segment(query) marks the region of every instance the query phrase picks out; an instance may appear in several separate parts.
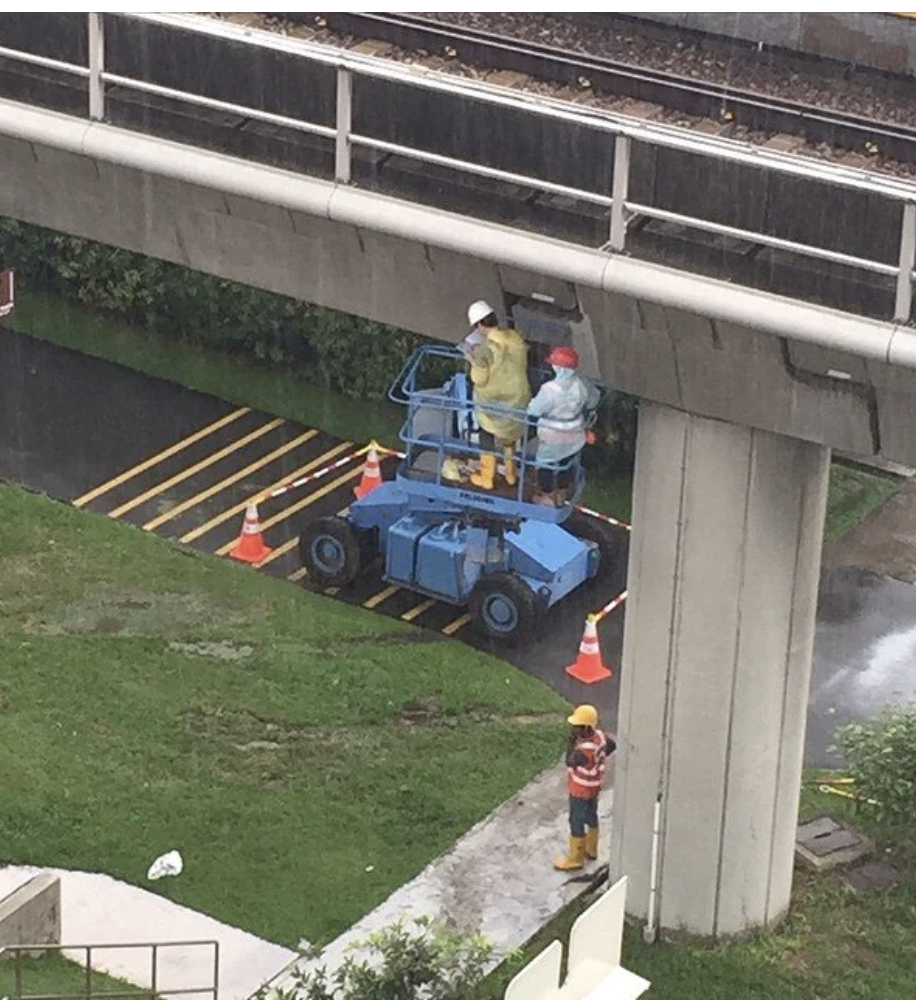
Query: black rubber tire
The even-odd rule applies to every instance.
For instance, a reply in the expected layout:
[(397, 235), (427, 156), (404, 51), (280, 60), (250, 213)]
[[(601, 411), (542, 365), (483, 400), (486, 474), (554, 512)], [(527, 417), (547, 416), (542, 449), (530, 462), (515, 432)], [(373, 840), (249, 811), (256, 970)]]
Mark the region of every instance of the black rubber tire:
[(594, 581), (605, 582), (613, 575), (619, 566), (625, 578), (628, 557), (630, 532), (623, 528), (619, 528), (597, 518), (575, 511), (563, 524), (564, 528), (580, 539), (596, 543), (599, 549), (599, 565)]
[(481, 577), (471, 592), (469, 603), (469, 611), (476, 625), (485, 635), (501, 643), (512, 645), (524, 638), (530, 638), (535, 634), (539, 620), (537, 596), (525, 582), (513, 573), (497, 572)]
[(307, 571), (309, 580), (319, 587), (344, 587), (352, 583), (363, 567), (364, 562), (362, 549), (356, 529), (344, 518), (332, 516), (315, 519), (303, 525), (299, 539), (299, 551), (302, 564)]

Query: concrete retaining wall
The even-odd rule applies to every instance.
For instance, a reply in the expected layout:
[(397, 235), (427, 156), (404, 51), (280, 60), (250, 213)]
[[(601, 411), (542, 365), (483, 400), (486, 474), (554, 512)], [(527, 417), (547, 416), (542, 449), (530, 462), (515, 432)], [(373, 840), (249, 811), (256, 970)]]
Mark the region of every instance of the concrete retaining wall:
[(36, 876), (0, 901), (0, 954), (5, 946), (19, 945), (61, 944), (61, 901), (60, 880), (56, 875), (45, 873)]

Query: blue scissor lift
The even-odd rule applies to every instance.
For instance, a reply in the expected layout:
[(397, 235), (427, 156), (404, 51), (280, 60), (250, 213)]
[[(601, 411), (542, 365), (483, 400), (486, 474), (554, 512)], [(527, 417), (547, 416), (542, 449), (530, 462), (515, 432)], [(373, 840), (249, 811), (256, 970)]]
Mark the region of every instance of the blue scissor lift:
[[(381, 554), (386, 581), (454, 605), (467, 605), (474, 620), (490, 637), (510, 641), (536, 632), (541, 614), (586, 581), (611, 569), (622, 553), (620, 537), (607, 525), (574, 511), (585, 482), (579, 454), (563, 464), (536, 461), (536, 423), (523, 411), (494, 405), (480, 406), (472, 403), (463, 352), (456, 348), (426, 345), (413, 353), (388, 395), (408, 408), (401, 434), (407, 451), (394, 480), (385, 482), (351, 505), (345, 516), (319, 518), (302, 526), (299, 552), (311, 580), (321, 586), (346, 586)], [(510, 488), (499, 476), (492, 492), (442, 478), (446, 458), (469, 464), (484, 452), (476, 442), (475, 408), (511, 416), (525, 427), (516, 455), (518, 484)], [(533, 503), (537, 468), (551, 468), (566, 480), (566, 501), (558, 508)], [(535, 389), (547, 372), (532, 371)]]

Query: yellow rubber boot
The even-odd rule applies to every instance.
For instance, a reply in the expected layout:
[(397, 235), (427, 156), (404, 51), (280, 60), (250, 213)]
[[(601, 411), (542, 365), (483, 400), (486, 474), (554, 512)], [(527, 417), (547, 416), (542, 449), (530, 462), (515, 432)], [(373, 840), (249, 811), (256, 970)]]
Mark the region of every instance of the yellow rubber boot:
[(504, 447), (504, 465), (505, 471), (504, 476), (506, 483), (510, 486), (514, 486), (518, 483), (516, 462), (514, 456), (514, 446), (510, 445)]
[(446, 457), (442, 463), (441, 472), (442, 479), (451, 482), (461, 482), (462, 478), (461, 466), (459, 461), (453, 457)]
[(597, 827), (586, 827), (585, 844), (585, 853), (588, 858), (593, 860), (597, 859), (598, 855), (599, 828)]
[(479, 473), (473, 474), (470, 478), (471, 483), (479, 488), (486, 490), (492, 490), (494, 486), (494, 482), (497, 465), (497, 460), (494, 454), (487, 453), (481, 456), (481, 468)]
[(582, 869), (585, 861), (585, 850), (586, 838), (569, 836), (569, 844), (568, 855), (555, 861), (553, 866), (558, 870), (565, 871)]

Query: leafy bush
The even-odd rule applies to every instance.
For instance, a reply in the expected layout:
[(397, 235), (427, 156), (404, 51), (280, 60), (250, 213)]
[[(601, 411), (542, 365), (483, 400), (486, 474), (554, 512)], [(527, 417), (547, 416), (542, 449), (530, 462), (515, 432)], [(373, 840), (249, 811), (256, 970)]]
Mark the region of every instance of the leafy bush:
[(847, 762), (849, 775), (854, 779), (857, 792), (861, 798), (875, 800), (877, 806), (863, 802), (862, 808), (873, 810), (879, 820), (893, 824), (916, 823), (916, 708), (889, 709), (872, 722), (847, 724), (837, 731), (838, 745)]
[(479, 935), (462, 936), (424, 918), (414, 920), (415, 930), (409, 929), (399, 922), (372, 935), (356, 946), (367, 949), (368, 957), (360, 961), (350, 955), (332, 975), (323, 967), (304, 973), (295, 973), (292, 987), (260, 994), (259, 1000), (269, 997), (273, 1000), (467, 1000), (484, 978), (494, 948)]

